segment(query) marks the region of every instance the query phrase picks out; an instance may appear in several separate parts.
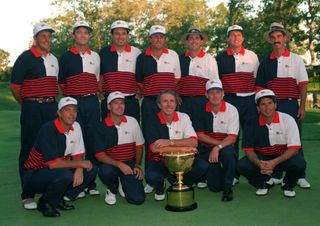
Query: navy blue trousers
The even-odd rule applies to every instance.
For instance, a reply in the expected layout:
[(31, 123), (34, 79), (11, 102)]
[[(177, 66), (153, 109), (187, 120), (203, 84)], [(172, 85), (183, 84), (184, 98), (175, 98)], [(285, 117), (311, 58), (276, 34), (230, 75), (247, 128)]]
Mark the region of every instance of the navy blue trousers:
[(188, 114), (192, 122), (193, 122), (196, 120), (197, 120), (199, 109), (204, 107), (206, 102), (208, 101), (206, 97), (204, 96), (182, 96), (182, 103), (180, 107), (180, 111), (185, 113)]
[(74, 200), (77, 196), (94, 178), (97, 172), (97, 168), (94, 164), (93, 167), (90, 171), (83, 169), (84, 180), (82, 184), (76, 187), (72, 187), (74, 170), (68, 169), (53, 169), (45, 168), (37, 170), (28, 170), (25, 176), (25, 182), (24, 186), (25, 190), (33, 193), (37, 193), (42, 194), (42, 199), (53, 206), (56, 206), (62, 201), (64, 194), (72, 200)]
[(31, 192), (31, 194), (23, 190), (23, 183), (24, 176), (26, 169), (24, 168), (24, 164), (27, 159), (36, 139), (38, 133), (42, 125), (47, 122), (54, 120), (57, 116), (57, 102), (51, 103), (40, 103), (33, 101), (26, 100), (22, 102), (21, 109), (20, 121), (21, 127), (21, 147), (19, 157), (19, 172), (21, 183), (22, 190), (21, 199), (31, 198), (35, 196)]
[[(146, 166), (146, 182), (155, 188), (156, 193), (160, 194), (164, 192), (163, 184), (165, 179), (167, 179), (171, 184), (175, 182), (176, 181), (176, 177), (169, 172), (165, 165), (163, 161), (156, 161), (148, 160)], [(198, 157), (196, 157), (193, 164), (191, 171), (185, 174), (184, 173), (183, 182), (185, 184), (191, 186), (201, 177), (205, 174), (209, 166), (208, 162)]]
[[(135, 174), (130, 175), (126, 175), (122, 173), (120, 169), (111, 165), (107, 164), (98, 164), (99, 170), (98, 174), (100, 179), (107, 187), (112, 193), (116, 194), (118, 189), (118, 178), (121, 178), (120, 179), (124, 193), (125, 193), (125, 197), (128, 203), (139, 205), (143, 203), (145, 199), (145, 197), (143, 185), (142, 180), (137, 179)], [(133, 161), (129, 161), (124, 163), (128, 165), (132, 168), (133, 168), (135, 164)]]
[[(283, 180), (285, 184), (292, 188), (296, 185), (297, 180), (302, 176), (306, 167), (306, 163), (301, 155), (296, 155), (291, 158), (281, 163), (275, 167), (274, 172), (281, 171), (281, 172), (285, 171), (286, 174)], [(248, 180), (250, 184), (257, 188), (261, 187), (263, 183), (269, 180), (270, 176), (266, 175), (260, 173), (260, 168), (252, 162), (245, 155), (238, 163), (238, 169), (241, 175), (245, 176)], [(256, 153), (260, 160), (271, 160), (277, 156), (266, 156), (259, 153)]]
[[(210, 163), (208, 162), (209, 166), (208, 171), (207, 169), (206, 178), (207, 184), (209, 189), (214, 192), (218, 192), (223, 190), (227, 190), (232, 188), (233, 179), (235, 175), (237, 160), (235, 148), (232, 146), (228, 146), (220, 150), (219, 155), (219, 162), (217, 163)], [(211, 151), (206, 151), (198, 154), (201, 159), (208, 161), (209, 156)]]

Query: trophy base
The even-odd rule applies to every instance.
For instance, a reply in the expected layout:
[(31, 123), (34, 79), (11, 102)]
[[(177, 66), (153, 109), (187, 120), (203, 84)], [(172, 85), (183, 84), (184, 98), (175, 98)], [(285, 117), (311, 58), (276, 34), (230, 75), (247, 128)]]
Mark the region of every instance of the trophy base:
[(194, 200), (194, 189), (191, 187), (185, 188), (182, 190), (176, 190), (174, 186), (170, 186), (167, 190), (167, 204), (165, 207), (166, 210), (176, 212), (182, 212), (189, 211), (193, 210), (197, 208), (197, 204)]

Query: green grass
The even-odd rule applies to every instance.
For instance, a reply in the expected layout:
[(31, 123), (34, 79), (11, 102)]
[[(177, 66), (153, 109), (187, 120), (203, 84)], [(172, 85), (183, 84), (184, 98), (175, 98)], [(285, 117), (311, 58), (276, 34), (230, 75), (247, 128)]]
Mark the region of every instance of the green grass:
[(320, 91), (320, 82), (310, 82), (312, 83), (308, 83), (308, 88), (307, 86), (308, 91)]
[(249, 185), (242, 176), (240, 182), (234, 189), (234, 201), (225, 204), (220, 201), (221, 193), (214, 193), (204, 190), (195, 189), (195, 197), (198, 204), (198, 209), (192, 212), (176, 213), (164, 211), (165, 202), (157, 202), (153, 200), (153, 195), (148, 195), (144, 204), (140, 206), (135, 206), (128, 204), (118, 195), (118, 200), (116, 206), (107, 206), (104, 202), (104, 194), (105, 188), (98, 180), (98, 188), (103, 195), (96, 197), (87, 197), (74, 203), (76, 210), (68, 212), (62, 212), (62, 217), (55, 219), (43, 218), (38, 211), (27, 211), (22, 208), (20, 197), (20, 186), (18, 174), (19, 135), (19, 106), (10, 100), (8, 90), (0, 89), (0, 173), (0, 192), (1, 196), (0, 209), (0, 225), (7, 226), (61, 226), (68, 225), (87, 226), (92, 225), (97, 226), (116, 225), (145, 226), (187, 226), (191, 225), (202, 226), (214, 225), (219, 226), (279, 226), (287, 225), (293, 226), (297, 225), (315, 226), (320, 225), (319, 209), (320, 205), (320, 159), (319, 155), (320, 137), (320, 125), (315, 123), (319, 121), (320, 111), (309, 111), (303, 125), (303, 142), (305, 149), (305, 157), (308, 163), (307, 176), (312, 185), (312, 189), (306, 191), (296, 187), (297, 196), (293, 199), (284, 198), (279, 186), (272, 188), (266, 197), (256, 197), (254, 188)]

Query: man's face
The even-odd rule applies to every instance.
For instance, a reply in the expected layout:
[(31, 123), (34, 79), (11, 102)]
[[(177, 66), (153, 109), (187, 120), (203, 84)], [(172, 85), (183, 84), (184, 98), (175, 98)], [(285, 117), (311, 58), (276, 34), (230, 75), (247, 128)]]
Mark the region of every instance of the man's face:
[(269, 35), (271, 42), (273, 48), (276, 49), (281, 49), (285, 47), (285, 44), (287, 40), (287, 36), (285, 35), (280, 31), (275, 31), (273, 32)]
[(113, 28), (112, 36), (111, 34), (112, 38), (113, 44), (117, 46), (125, 46), (127, 44), (128, 40), (128, 31), (126, 29), (122, 28), (115, 28), (114, 30)]
[(203, 40), (202, 40), (200, 35), (198, 34), (190, 34), (189, 36), (188, 34), (188, 39), (186, 40), (186, 44), (188, 47), (190, 51), (199, 51), (201, 48), (202, 43), (203, 45)]
[(177, 104), (175, 98), (172, 94), (164, 94), (161, 96), (160, 103), (158, 103), (158, 106), (165, 115), (172, 115), (175, 111)]
[(229, 32), (229, 35), (227, 39), (228, 41), (229, 46), (232, 48), (237, 48), (241, 47), (244, 40), (244, 37), (241, 31), (233, 31)]
[(151, 48), (159, 50), (161, 50), (165, 47), (166, 37), (165, 35), (161, 34), (153, 34), (155, 35), (151, 35), (149, 39), (150, 39), (150, 44)]
[(41, 31), (35, 36), (34, 37), (35, 42), (36, 46), (42, 50), (42, 51), (46, 51), (46, 52), (50, 50), (51, 43), (52, 39), (52, 33), (48, 31)]
[(266, 97), (261, 99), (259, 104), (258, 106), (258, 110), (263, 117), (267, 119), (273, 118), (274, 115), (276, 110), (277, 105), (276, 104), (272, 99), (273, 98)]
[(215, 89), (208, 91), (206, 94), (207, 97), (211, 105), (216, 106), (220, 105), (222, 102), (224, 94), (224, 91), (220, 89)]
[(72, 126), (75, 121), (77, 117), (77, 110), (78, 110), (77, 106), (73, 105), (67, 105), (62, 108), (62, 109), (58, 111), (58, 115), (60, 122), (68, 126)]
[(118, 99), (115, 99), (108, 104), (108, 109), (112, 115), (118, 116), (122, 116), (124, 113), (125, 108), (125, 104), (124, 99), (120, 98), (116, 98)]
[(84, 27), (80, 27), (76, 29), (73, 35), (73, 39), (74, 39), (76, 44), (81, 45), (81, 46), (88, 45), (90, 37), (90, 33), (88, 29)]

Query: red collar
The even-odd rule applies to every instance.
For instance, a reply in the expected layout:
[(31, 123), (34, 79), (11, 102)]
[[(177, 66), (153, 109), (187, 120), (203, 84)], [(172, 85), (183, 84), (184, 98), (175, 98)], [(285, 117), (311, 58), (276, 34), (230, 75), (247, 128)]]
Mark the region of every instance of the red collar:
[[(114, 122), (111, 120), (110, 113), (109, 113), (105, 119), (105, 124), (109, 127), (114, 126)], [(127, 121), (127, 119), (124, 114), (122, 117), (121, 123), (122, 122), (126, 123)]]
[[(36, 46), (33, 45), (30, 49), (30, 50), (35, 57), (41, 57), (42, 55), (42, 53), (37, 50)], [(49, 51), (48, 51), (45, 53), (49, 53)]]
[[(278, 113), (276, 110), (272, 123), (280, 123), (279, 111)], [(262, 126), (266, 125), (267, 123), (264, 119), (260, 113), (259, 118), (259, 125)]]
[[(77, 55), (81, 53), (77, 50), (75, 46), (74, 46), (70, 48), (70, 52), (71, 52), (75, 55)], [(85, 52), (89, 54), (90, 56), (91, 52), (90, 48), (87, 48)]]
[[(152, 55), (151, 48), (150, 47), (146, 49), (145, 54), (147, 56), (148, 56)], [(168, 54), (169, 52), (168, 48), (164, 48), (163, 51), (164, 54)]]
[[(289, 57), (290, 55), (290, 51), (287, 49), (285, 49), (284, 53), (281, 55), (284, 57)], [(274, 53), (276, 52), (273, 52), (271, 53), (269, 58), (272, 60), (278, 58), (278, 56)]]
[[(57, 129), (59, 133), (64, 134), (66, 132), (63, 128), (59, 119), (57, 117), (54, 121), (54, 124)], [(74, 131), (74, 129), (72, 125), (70, 129), (72, 131)]]
[[(201, 50), (200, 51), (197, 56), (197, 57), (201, 58), (205, 56), (206, 52), (205, 54), (205, 51)], [(190, 51), (186, 51), (185, 54), (186, 57), (190, 57), (191, 55), (190, 56)]]
[[(126, 45), (124, 49), (124, 51), (129, 52), (131, 52), (131, 46), (127, 44)], [(112, 52), (116, 52), (117, 51), (116, 48), (114, 44), (111, 44), (110, 52), (111, 51)]]
[[(222, 102), (221, 106), (219, 110), (219, 112), (225, 112), (226, 110), (226, 103), (223, 99)], [(206, 112), (212, 112), (211, 106), (209, 100), (206, 104)]]
[[(231, 56), (232, 54), (233, 56), (234, 52), (231, 48), (228, 48), (227, 51), (227, 55)], [(245, 49), (242, 45), (240, 52), (239, 51), (240, 55), (244, 55), (245, 53)]]
[[(166, 124), (166, 122), (163, 115), (161, 111), (157, 114), (161, 124)], [(176, 112), (174, 112), (173, 121), (175, 121), (175, 122), (179, 120), (178, 113)]]

